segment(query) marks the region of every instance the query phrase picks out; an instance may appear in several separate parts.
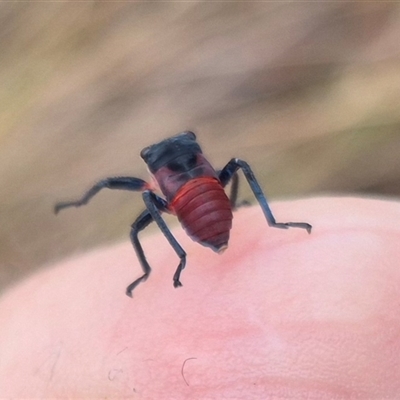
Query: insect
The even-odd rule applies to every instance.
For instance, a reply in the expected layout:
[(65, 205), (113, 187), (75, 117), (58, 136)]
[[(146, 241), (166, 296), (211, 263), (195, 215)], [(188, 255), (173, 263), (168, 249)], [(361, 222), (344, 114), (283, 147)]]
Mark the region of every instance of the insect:
[[(173, 276), (173, 284), (175, 288), (182, 286), (180, 276), (186, 264), (186, 253), (172, 234), (162, 217), (162, 213), (168, 213), (176, 216), (187, 233), (193, 240), (220, 253), (227, 248), (233, 218), (232, 211), (236, 206), (238, 187), (237, 171), (241, 169), (262, 209), (269, 226), (286, 229), (292, 227), (303, 228), (310, 234), (312, 226), (304, 222), (292, 222), (282, 223), (276, 222), (264, 194), (249, 165), (244, 161), (233, 157), (222, 170), (216, 171), (204, 156), (193, 132), (184, 130), (184, 132), (143, 149), (140, 154), (164, 196), (161, 197), (154, 193), (153, 186), (141, 179), (133, 177), (109, 177), (98, 182), (77, 201), (60, 202), (55, 205), (55, 214), (66, 207), (77, 207), (87, 204), (89, 200), (104, 188), (134, 191), (141, 191), (146, 208), (137, 218), (131, 227), (130, 238), (144, 273), (126, 288), (126, 294), (132, 298), (132, 291), (149, 277), (151, 269), (138, 238), (139, 233), (154, 221), (158, 226), (180, 259), (179, 264)], [(223, 188), (232, 181), (229, 198)]]

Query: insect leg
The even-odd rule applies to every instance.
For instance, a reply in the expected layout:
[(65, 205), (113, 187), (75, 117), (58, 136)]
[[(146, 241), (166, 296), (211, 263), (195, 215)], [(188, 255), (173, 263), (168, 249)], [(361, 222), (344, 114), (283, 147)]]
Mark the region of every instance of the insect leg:
[(173, 284), (175, 288), (182, 286), (180, 280), (180, 275), (182, 271), (185, 267), (186, 261), (186, 253), (180, 245), (172, 234), (165, 222), (162, 218), (160, 213), (167, 203), (163, 200), (147, 189), (142, 195), (147, 208), (152, 217), (180, 259), (180, 262), (173, 277)]
[(139, 241), (138, 236), (139, 232), (146, 228), (153, 220), (153, 219), (149, 211), (147, 209), (143, 212), (142, 212), (132, 225), (130, 235), (131, 241), (144, 273), (141, 277), (137, 279), (126, 288), (126, 294), (130, 297), (132, 297), (132, 292), (137, 285), (142, 282), (146, 281), (151, 271), (151, 268), (147, 261), (142, 247)]
[(290, 227), (295, 227), (305, 229), (310, 233), (312, 227), (310, 224), (303, 222), (297, 222), (277, 223), (269, 206), (266, 198), (248, 163), (242, 160), (233, 157), (228, 163), (220, 172), (219, 176), (222, 186), (226, 185), (237, 171), (240, 168), (243, 172), (251, 188), (263, 211), (269, 226), (278, 228), (287, 229)]
[(237, 202), (239, 185), (239, 178), (236, 172), (232, 175), (231, 182), (230, 193), (229, 198), (232, 209), (236, 209), (238, 206)]
[(57, 203), (54, 208), (54, 212), (57, 214), (60, 210), (69, 207), (78, 207), (87, 204), (91, 198), (97, 194), (103, 188), (123, 190), (134, 191), (144, 191), (147, 187), (147, 183), (143, 180), (138, 178), (130, 177), (111, 177), (102, 180), (98, 182), (83, 195), (81, 199), (75, 201), (61, 202)]
[[(231, 183), (229, 195), (229, 198), (232, 209), (235, 210), (237, 207), (243, 205), (237, 203), (238, 194), (239, 186), (239, 178), (237, 174), (238, 173), (233, 173), (231, 177), (230, 178)], [(217, 170), (216, 172), (219, 177), (222, 171), (222, 170)], [(228, 182), (227, 182), (222, 186), (225, 187)], [(247, 204), (247, 202), (244, 203)]]

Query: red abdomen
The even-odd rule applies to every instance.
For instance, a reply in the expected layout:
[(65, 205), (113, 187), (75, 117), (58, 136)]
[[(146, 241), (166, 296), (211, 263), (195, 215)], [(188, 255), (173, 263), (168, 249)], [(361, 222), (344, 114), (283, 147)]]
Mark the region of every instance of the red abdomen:
[(217, 179), (212, 177), (198, 177), (190, 180), (183, 186), (179, 190), (170, 205), (171, 210), (176, 214), (183, 227), (187, 233), (193, 240), (218, 252), (224, 250), (227, 246), (233, 217), (230, 202), (223, 188)]

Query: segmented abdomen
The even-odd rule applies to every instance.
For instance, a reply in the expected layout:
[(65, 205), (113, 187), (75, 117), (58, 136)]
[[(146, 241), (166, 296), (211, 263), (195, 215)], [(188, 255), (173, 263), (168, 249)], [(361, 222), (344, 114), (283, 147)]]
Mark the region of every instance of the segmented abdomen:
[(200, 177), (189, 180), (178, 192), (171, 203), (170, 208), (177, 216), (183, 227), (187, 233), (193, 240), (218, 252), (223, 250), (227, 247), (233, 217), (230, 202), (223, 188), (217, 179), (212, 177)]

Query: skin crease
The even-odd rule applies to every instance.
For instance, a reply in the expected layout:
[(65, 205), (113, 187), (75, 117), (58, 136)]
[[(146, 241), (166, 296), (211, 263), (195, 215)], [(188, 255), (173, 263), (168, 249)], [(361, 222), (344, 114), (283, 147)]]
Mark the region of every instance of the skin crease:
[(179, 261), (165, 239), (158, 233), (144, 237), (142, 242), (153, 270), (148, 281), (136, 288), (133, 300), (124, 295), (125, 287), (142, 273), (130, 243), (99, 249), (43, 270), (7, 292), (0, 301), (0, 398), (97, 398), (174, 399), (397, 399), (400, 395), (400, 227), (400, 202), (347, 198), (318, 198), (276, 203), (270, 205), (278, 222), (303, 221), (313, 224), (311, 236), (301, 229), (280, 230), (268, 227), (258, 206), (243, 208), (234, 214), (230, 246), (222, 256), (192, 242), (179, 227), (172, 230), (188, 254), (187, 265), (181, 276), (183, 288), (173, 289), (172, 276)]

